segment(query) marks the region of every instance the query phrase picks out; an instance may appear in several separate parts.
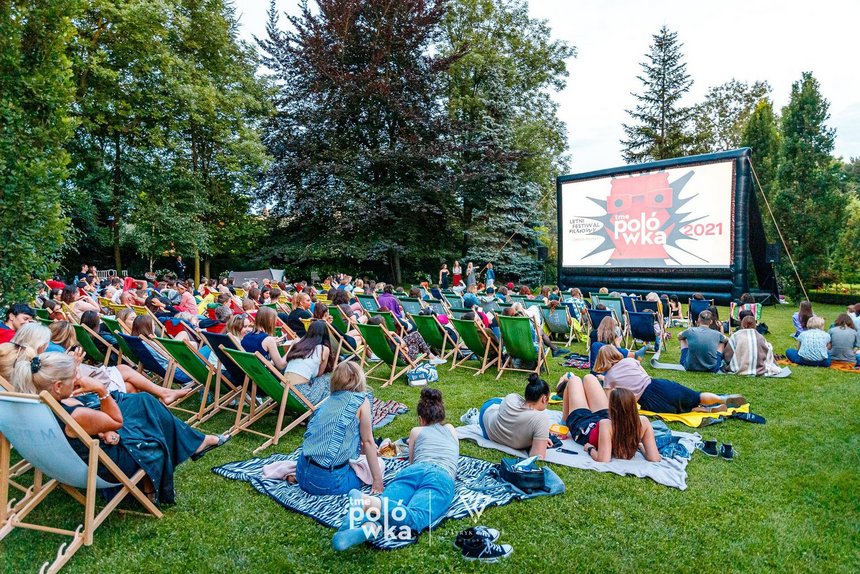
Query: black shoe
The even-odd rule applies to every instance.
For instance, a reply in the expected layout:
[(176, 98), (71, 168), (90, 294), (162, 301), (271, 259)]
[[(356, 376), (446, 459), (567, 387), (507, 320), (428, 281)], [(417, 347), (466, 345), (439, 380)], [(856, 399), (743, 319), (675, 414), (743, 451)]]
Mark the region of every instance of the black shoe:
[(485, 538), (474, 538), (465, 540), (462, 547), (462, 551), (463, 557), (467, 560), (477, 560), (490, 563), (496, 562), (510, 555), (513, 550), (512, 546), (507, 544), (502, 545), (496, 544)]
[(466, 529), (458, 533), (454, 543), (455, 547), (459, 549), (463, 549), (464, 543), (468, 540), (485, 539), (494, 542), (499, 538), (500, 534), (498, 530), (493, 529), (482, 526), (475, 527)]
[(734, 460), (736, 453), (733, 448), (732, 444), (728, 443), (721, 444), (719, 456), (725, 460), (730, 461)]
[(706, 440), (698, 449), (706, 455), (712, 457), (718, 457), (717, 440)]

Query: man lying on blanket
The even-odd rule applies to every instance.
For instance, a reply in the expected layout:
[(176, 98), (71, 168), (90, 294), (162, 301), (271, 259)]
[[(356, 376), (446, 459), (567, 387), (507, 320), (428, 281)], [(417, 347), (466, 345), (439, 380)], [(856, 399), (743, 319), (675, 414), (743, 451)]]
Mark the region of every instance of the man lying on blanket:
[[(456, 475), (459, 457), (459, 443), (455, 429), (451, 424), (443, 425), (445, 411), (441, 391), (431, 388), (423, 388), (417, 408), (420, 426), (413, 428), (408, 438), (410, 466), (400, 471), (388, 484), (380, 496), (366, 496), (359, 490), (349, 491), (349, 512), (332, 540), (334, 549), (341, 551), (377, 537), (393, 535), (399, 538), (411, 538), (445, 515), (454, 498)], [(383, 525), (389, 529), (383, 532)]]

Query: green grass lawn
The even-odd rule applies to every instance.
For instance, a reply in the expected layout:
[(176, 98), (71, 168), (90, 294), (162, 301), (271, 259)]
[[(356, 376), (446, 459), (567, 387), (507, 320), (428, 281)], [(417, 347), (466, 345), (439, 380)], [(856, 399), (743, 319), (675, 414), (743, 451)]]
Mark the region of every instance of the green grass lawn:
[[(703, 437), (733, 443), (740, 455), (733, 463), (696, 454), (688, 467), (688, 488), (685, 492), (658, 485), (651, 480), (552, 466), (568, 487), (565, 494), (488, 509), (479, 522), (501, 530), (503, 542), (514, 545), (514, 554), (496, 569), (513, 572), (632, 572), (649, 570), (667, 572), (860, 572), (860, 424), (860, 374), (794, 366), (792, 378), (775, 380), (663, 371), (662, 375), (701, 391), (741, 392), (751, 401), (751, 411), (768, 418), (764, 426), (732, 420), (702, 430)], [(423, 572), (480, 571), (494, 567), (465, 562), (451, 544), (457, 531), (470, 525), (470, 520), (448, 521), (411, 547), (387, 553), (363, 547), (336, 554), (330, 544), (333, 531), (304, 516), (289, 512), (245, 483), (224, 479), (210, 472), (215, 465), (248, 458), (262, 440), (245, 433), (200, 461), (184, 463), (176, 472), (177, 504), (166, 509), (162, 520), (114, 514), (96, 533), (94, 546), (81, 549), (64, 571), (69, 573), (130, 572)], [(461, 413), (491, 397), (524, 390), (525, 375), (507, 375), (497, 382), (490, 374), (475, 378), (466, 370), (449, 371), (443, 366), (437, 386), (444, 392), (449, 420), (458, 426)], [(42, 562), (53, 558), (62, 537), (18, 529), (0, 543), (0, 567), (6, 572), (37, 572)], [(413, 410), (378, 431), (377, 437), (404, 437), (416, 422), (414, 409), (419, 391), (398, 380), (392, 387), (375, 390), (378, 397), (406, 402)], [(792, 344), (791, 307), (766, 307), (763, 318), (772, 332), (768, 337), (779, 354)], [(79, 506), (62, 493), (53, 494), (36, 514), (74, 528), (80, 521)], [(460, 453), (498, 462), (501, 454), (464, 441)], [(300, 444), (302, 432), (297, 430), (278, 446), (263, 453), (290, 452)], [(843, 307), (815, 305), (830, 323)], [(227, 415), (208, 424), (209, 431), (221, 432), (230, 425)], [(565, 370), (551, 360), (551, 387)], [(662, 357), (677, 362), (677, 340)], [(584, 353), (581, 342), (572, 348)], [(691, 430), (673, 423), (675, 430)]]

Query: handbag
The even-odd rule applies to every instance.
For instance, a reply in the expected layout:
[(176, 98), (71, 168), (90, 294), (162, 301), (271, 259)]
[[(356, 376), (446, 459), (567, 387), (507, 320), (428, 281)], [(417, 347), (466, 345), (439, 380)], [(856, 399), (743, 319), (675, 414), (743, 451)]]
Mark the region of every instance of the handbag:
[(425, 386), (429, 383), (438, 381), (438, 373), (436, 367), (427, 362), (423, 362), (406, 373), (407, 381), (408, 385), (413, 387), (420, 386)]
[(540, 490), (546, 490), (546, 477), (543, 468), (539, 467), (533, 462), (529, 465), (525, 467), (516, 467), (515, 465), (525, 459), (519, 459), (503, 458), (499, 466), (499, 476), (504, 480), (510, 483), (524, 492), (529, 493)]

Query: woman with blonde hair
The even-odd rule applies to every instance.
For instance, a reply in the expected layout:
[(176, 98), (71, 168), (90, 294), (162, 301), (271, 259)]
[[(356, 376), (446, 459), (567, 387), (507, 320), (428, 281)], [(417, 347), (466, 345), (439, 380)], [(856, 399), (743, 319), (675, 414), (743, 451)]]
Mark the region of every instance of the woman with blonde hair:
[(130, 333), (132, 329), (133, 323), (137, 316), (136, 312), (130, 308), (125, 308), (118, 311), (115, 317), (118, 322), (122, 325), (126, 327), (127, 332)]
[[(596, 371), (604, 373), (604, 387), (609, 390), (619, 388), (631, 391), (642, 409), (660, 413), (711, 412), (724, 412), (729, 407), (738, 407), (746, 403), (746, 399), (741, 395), (719, 395), (708, 392), (697, 392), (673, 381), (651, 378), (636, 359), (631, 357), (624, 358), (614, 346), (604, 345), (598, 353), (597, 360), (593, 367)], [(587, 378), (594, 375), (586, 375)]]
[(803, 330), (797, 334), (797, 348), (788, 348), (785, 354), (787, 359), (796, 364), (804, 366), (821, 367), (829, 367), (831, 363), (831, 358), (828, 350), (831, 345), (831, 335), (823, 329), (825, 322), (824, 317), (812, 316), (807, 319)]
[[(152, 396), (144, 393), (136, 394), (108, 393), (100, 382), (78, 375), (76, 360), (67, 354), (49, 352), (16, 361), (12, 382), (17, 392), (36, 394), (47, 391), (77, 423), (92, 437), (99, 439), (103, 451), (130, 477), (142, 468), (149, 479), (143, 490), (155, 503), (173, 503), (175, 499), (173, 476), (175, 467), (188, 458), (197, 459), (211, 449), (222, 445), (230, 439), (230, 435), (204, 435), (176, 418)], [(66, 439), (85, 462), (89, 457), (89, 449), (77, 438), (72, 438), (68, 426), (65, 430)], [(101, 465), (98, 473), (102, 479), (113, 482), (118, 481)]]
[(241, 341), (244, 336), (252, 331), (253, 325), (247, 314), (233, 314), (228, 320), (226, 324), (226, 333), (233, 336)]
[(344, 494), (363, 485), (361, 480), (349, 464), (350, 459), (356, 459), (361, 452), (366, 456), (372, 476), (372, 493), (383, 492), (382, 474), (372, 430), (371, 396), (368, 391), (365, 374), (356, 362), (342, 362), (332, 372), (330, 382), (331, 395), (316, 411), (307, 426), (302, 447), (302, 453), (297, 462), (296, 476), (299, 486), (307, 493), (317, 495)]

